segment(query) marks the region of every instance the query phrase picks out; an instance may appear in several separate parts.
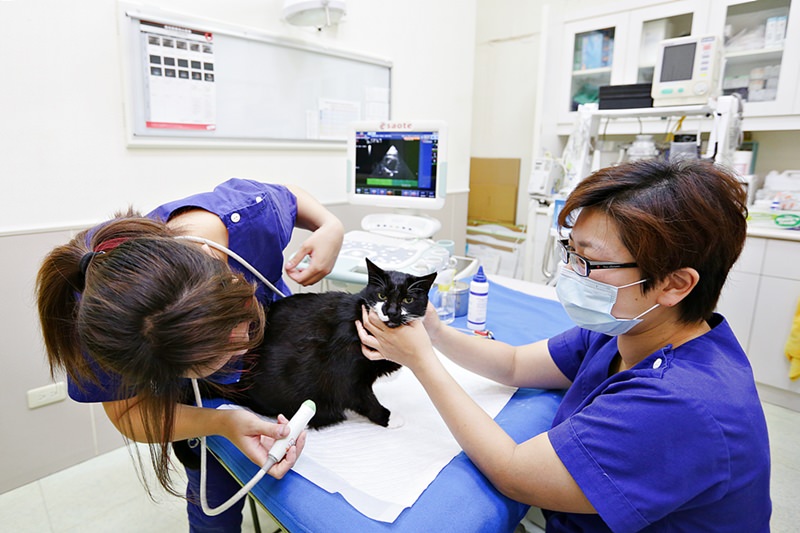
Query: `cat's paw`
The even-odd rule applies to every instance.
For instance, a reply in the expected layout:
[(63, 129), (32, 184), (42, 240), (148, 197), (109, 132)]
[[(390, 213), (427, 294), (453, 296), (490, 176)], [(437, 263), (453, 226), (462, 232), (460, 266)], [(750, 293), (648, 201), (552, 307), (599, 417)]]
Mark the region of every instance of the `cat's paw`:
[(401, 415), (396, 413), (392, 413), (390, 417), (388, 422), (387, 429), (397, 429), (405, 425), (405, 418)]
[(378, 405), (370, 409), (369, 412), (362, 412), (368, 419), (374, 423), (383, 427), (388, 427), (390, 420), (391, 412), (387, 409), (382, 406)]

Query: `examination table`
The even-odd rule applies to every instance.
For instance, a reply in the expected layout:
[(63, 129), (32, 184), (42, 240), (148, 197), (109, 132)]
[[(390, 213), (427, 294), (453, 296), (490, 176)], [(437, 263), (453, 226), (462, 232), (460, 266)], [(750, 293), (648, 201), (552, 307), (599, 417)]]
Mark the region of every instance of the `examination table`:
[[(334, 531), (381, 532), (512, 532), (529, 508), (500, 494), (461, 451), (444, 467), (411, 507), (406, 507), (392, 523), (370, 519), (361, 513), (339, 494), (328, 492), (292, 470), (280, 481), (266, 475), (250, 493), (287, 532), (330, 532)], [(572, 325), (560, 304), (555, 300), (552, 288), (493, 275), (490, 279), (487, 322), (496, 339), (515, 345), (523, 344), (549, 337), (568, 328)], [(534, 389), (518, 389), (495, 419), (515, 441), (521, 442), (549, 429), (551, 423), (562, 396), (562, 392)], [(221, 436), (208, 437), (209, 448), (238, 479), (247, 482), (259, 469), (235, 447)], [(466, 317), (460, 317), (451, 325), (460, 329), (466, 328)], [(218, 406), (221, 402), (213, 399), (204, 401), (205, 406)]]

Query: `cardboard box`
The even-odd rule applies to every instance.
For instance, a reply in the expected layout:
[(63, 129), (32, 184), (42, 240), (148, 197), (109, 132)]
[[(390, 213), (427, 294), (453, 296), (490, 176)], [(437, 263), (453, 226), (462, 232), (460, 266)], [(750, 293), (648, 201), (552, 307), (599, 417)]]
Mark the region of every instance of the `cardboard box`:
[(520, 159), (504, 158), (470, 158), (470, 188), (468, 210), (468, 218), (477, 220), (510, 224), (515, 224), (518, 188), (520, 173)]
[(521, 228), (495, 224), (467, 225), (467, 245), (466, 256), (478, 259), (486, 272), (492, 274), (497, 274), (514, 278), (518, 277), (521, 264), (520, 259), (524, 249), (526, 234)]

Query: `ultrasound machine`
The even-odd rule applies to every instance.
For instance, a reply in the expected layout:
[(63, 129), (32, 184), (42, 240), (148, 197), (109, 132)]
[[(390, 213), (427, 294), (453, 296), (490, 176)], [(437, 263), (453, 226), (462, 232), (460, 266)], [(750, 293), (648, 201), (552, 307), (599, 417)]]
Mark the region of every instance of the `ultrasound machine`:
[[(435, 218), (418, 214), (418, 210), (434, 210), (443, 208), (446, 192), (447, 157), (446, 150), (446, 129), (444, 123), (436, 121), (374, 121), (353, 123), (348, 136), (347, 167), (347, 187), (348, 199), (351, 204), (386, 208), (390, 213), (371, 214), (364, 217), (361, 223), (361, 230), (347, 232), (336, 264), (326, 280), (335, 286), (345, 284), (363, 286), (367, 283), (366, 257), (385, 270), (396, 270), (419, 276), (440, 271), (452, 265), (450, 252), (430, 239), (441, 227), (441, 223)], [(471, 260), (455, 257), (455, 269), (460, 273), (473, 267)]]

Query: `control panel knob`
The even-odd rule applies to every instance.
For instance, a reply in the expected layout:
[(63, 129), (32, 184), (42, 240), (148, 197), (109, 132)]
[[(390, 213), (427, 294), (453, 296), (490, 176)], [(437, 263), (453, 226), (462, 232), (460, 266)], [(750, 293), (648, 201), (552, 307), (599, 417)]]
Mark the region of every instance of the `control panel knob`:
[(707, 82), (701, 81), (702, 82), (697, 82), (694, 86), (694, 93), (697, 95), (702, 95), (707, 93), (709, 89)]

